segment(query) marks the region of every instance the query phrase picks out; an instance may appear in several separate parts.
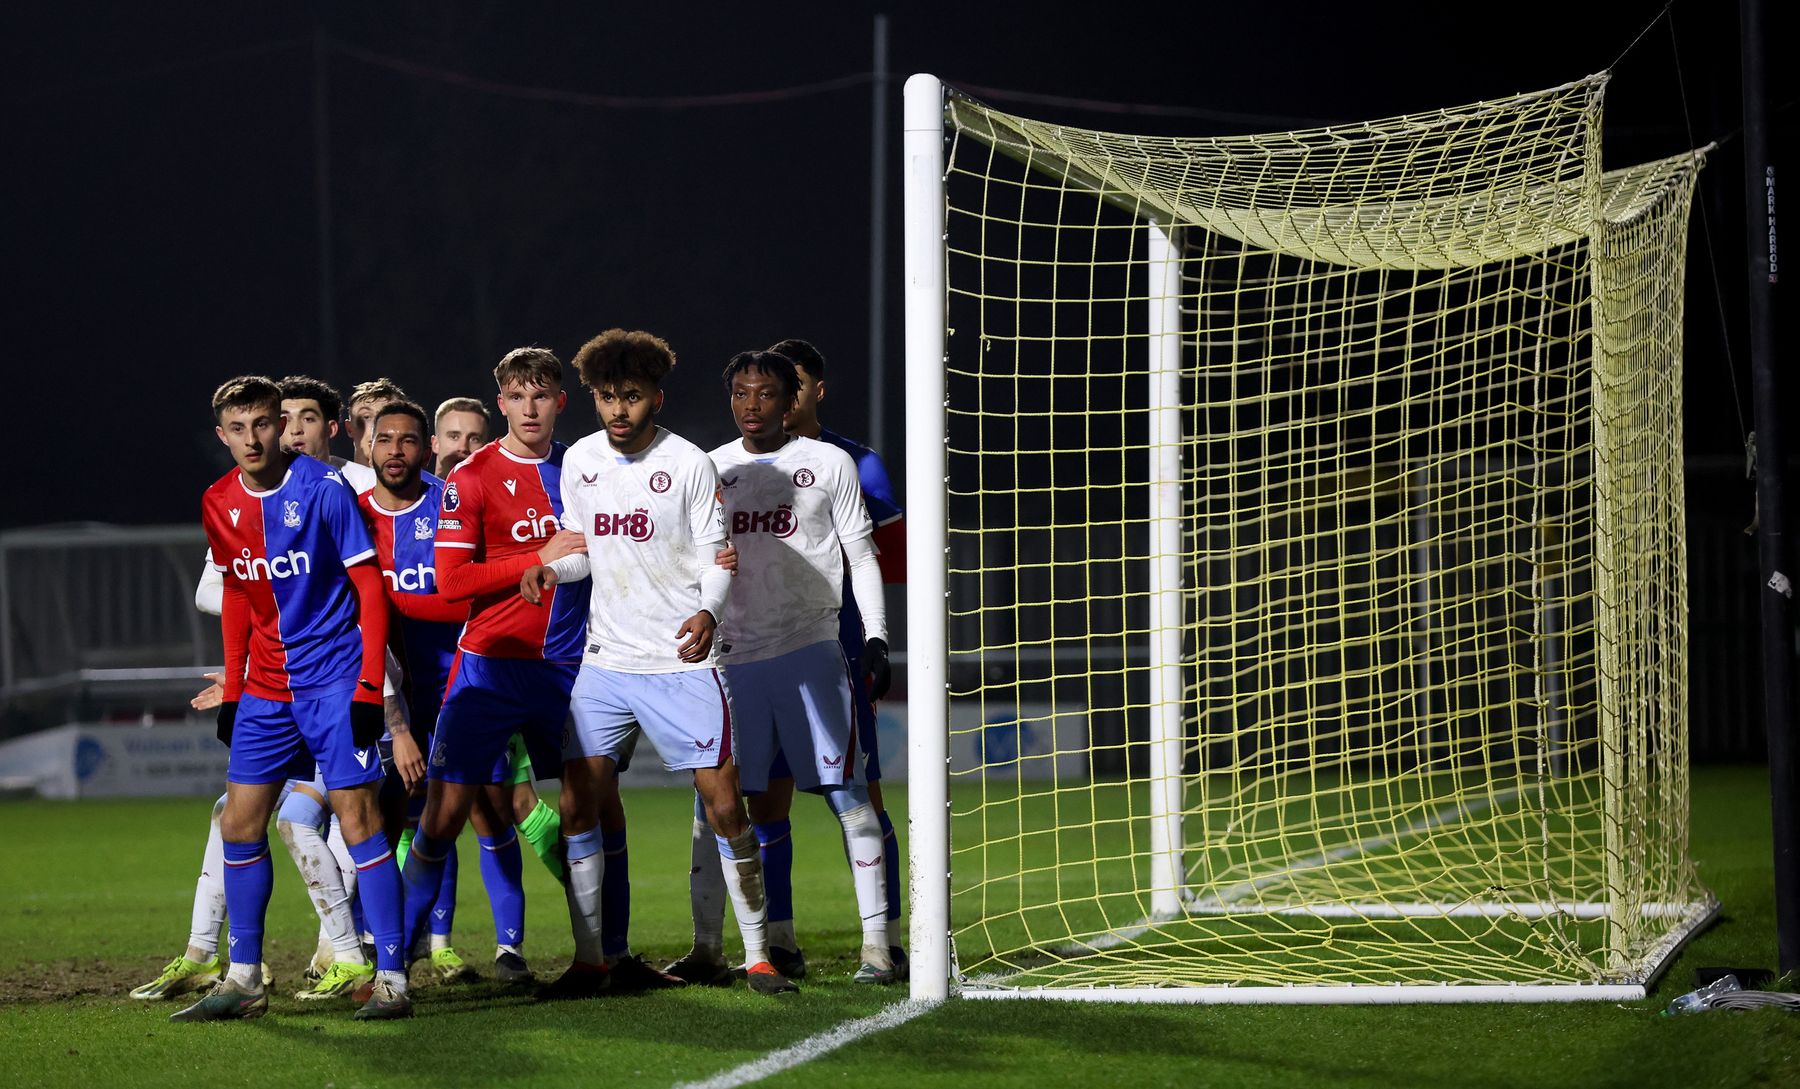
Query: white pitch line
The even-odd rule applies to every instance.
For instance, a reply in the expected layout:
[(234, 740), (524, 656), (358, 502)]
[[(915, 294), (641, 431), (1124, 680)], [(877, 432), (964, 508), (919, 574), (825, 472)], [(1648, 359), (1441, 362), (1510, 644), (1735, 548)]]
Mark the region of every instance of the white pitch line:
[(673, 1089), (728, 1089), (749, 1084), (802, 1065), (848, 1044), (905, 1023), (937, 1007), (939, 1002), (918, 1002), (909, 1000), (896, 1003), (871, 1016), (844, 1022), (830, 1029), (806, 1038), (793, 1045), (770, 1052), (763, 1057), (699, 1081), (680, 1083)]

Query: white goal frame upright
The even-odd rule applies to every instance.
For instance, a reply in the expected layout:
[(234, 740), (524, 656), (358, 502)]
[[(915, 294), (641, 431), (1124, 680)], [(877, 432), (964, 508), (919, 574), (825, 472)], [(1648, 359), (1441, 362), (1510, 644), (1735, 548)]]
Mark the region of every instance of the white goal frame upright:
[[(1650, 959), (1657, 964), (1647, 981), (1631, 983), (1102, 987), (994, 987), (956, 980), (952, 942), (949, 768), (950, 760), (948, 452), (945, 423), (947, 409), (946, 160), (945, 88), (936, 77), (919, 73), (905, 83), (904, 133), (906, 468), (908, 483), (908, 723), (911, 997), (926, 1002), (957, 996), (1168, 1003), (1285, 1004), (1601, 1001), (1638, 1001), (1682, 946), (1716, 914), (1717, 905), (1641, 904), (1639, 911), (1681, 920)], [(1234, 912), (1232, 905), (1197, 903), (1183, 893), (1181, 768), (1183, 757), (1181, 409), (1182, 396), (1181, 257), (1168, 225), (1150, 222), (1142, 227), (1148, 272), (1146, 398), (1149, 414), (1150, 531), (1148, 677), (1151, 709), (1146, 754), (1150, 787), (1148, 925), (1184, 916)], [(1474, 904), (1457, 905), (1349, 904), (1287, 910), (1321, 917), (1485, 915), (1602, 917), (1614, 908), (1596, 903)]]

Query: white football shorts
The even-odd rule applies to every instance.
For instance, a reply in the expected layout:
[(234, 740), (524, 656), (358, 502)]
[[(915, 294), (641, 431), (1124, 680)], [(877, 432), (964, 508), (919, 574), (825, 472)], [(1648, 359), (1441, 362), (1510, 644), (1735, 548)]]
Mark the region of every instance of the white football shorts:
[(614, 671), (583, 664), (580, 669), (570, 697), (571, 723), (566, 733), (563, 751), (564, 760), (606, 756), (621, 764), (628, 762), (639, 726), (650, 739), (670, 771), (720, 767), (732, 758), (734, 747), (732, 706), (716, 669), (702, 669), (670, 673), (640, 674)]
[(766, 790), (776, 753), (784, 754), (798, 789), (811, 790), (865, 782), (862, 755), (857, 751), (848, 667), (837, 639), (811, 644), (770, 659), (726, 666), (724, 671), (736, 721), (736, 743), (741, 787), (747, 794)]

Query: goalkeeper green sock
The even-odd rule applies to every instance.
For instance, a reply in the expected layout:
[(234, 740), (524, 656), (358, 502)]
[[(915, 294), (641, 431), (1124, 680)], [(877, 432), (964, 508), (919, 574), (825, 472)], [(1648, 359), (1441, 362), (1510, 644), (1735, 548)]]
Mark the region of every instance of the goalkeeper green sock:
[(516, 827), (530, 844), (542, 863), (558, 881), (566, 883), (566, 868), (560, 853), (561, 836), (559, 813), (540, 798), (532, 811)]
[(395, 850), (396, 863), (403, 870), (416, 829), (408, 826), (400, 835)]

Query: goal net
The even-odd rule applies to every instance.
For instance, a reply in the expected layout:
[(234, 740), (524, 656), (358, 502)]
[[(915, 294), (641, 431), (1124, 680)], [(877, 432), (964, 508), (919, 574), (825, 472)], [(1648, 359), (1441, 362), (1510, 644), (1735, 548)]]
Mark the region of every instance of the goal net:
[(1358, 125), (1249, 137), (1180, 139), (1099, 133), (1008, 115), (916, 76), (908, 94), (908, 433), (915, 994), (1092, 997), (1198, 1001), (1442, 1001), (1636, 997), (1716, 905), (1688, 861), (1686, 585), (1681, 442), (1682, 295), (1688, 211), (1702, 152), (1602, 173), (1598, 142), (1604, 75), (1539, 93)]

